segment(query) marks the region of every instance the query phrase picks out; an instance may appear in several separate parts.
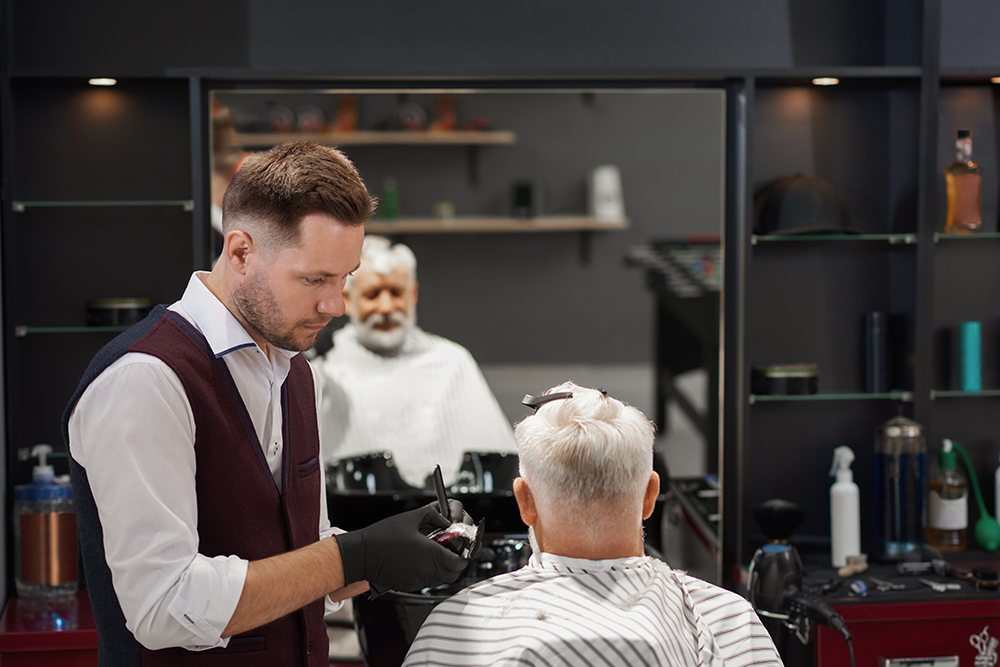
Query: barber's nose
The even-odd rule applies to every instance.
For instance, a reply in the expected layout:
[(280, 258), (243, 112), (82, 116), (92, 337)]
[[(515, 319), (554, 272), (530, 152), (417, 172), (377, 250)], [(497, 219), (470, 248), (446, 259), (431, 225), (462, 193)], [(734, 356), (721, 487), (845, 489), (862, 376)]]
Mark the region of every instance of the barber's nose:
[(342, 291), (339, 289), (333, 289), (323, 294), (317, 305), (318, 312), (325, 314), (329, 314), (335, 317), (339, 317), (344, 315), (346, 309)]

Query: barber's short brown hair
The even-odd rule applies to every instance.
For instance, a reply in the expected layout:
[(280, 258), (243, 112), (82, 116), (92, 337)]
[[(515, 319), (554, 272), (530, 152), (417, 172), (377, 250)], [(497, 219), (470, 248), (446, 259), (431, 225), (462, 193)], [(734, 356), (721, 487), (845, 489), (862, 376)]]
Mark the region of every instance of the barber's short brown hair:
[(251, 155), (231, 180), (223, 198), (223, 225), (225, 233), (234, 228), (249, 227), (264, 235), (277, 247), (297, 244), (300, 236), (300, 224), (304, 216), (313, 213), (324, 213), (349, 226), (362, 225), (372, 214), (375, 204), (354, 164), (339, 149), (308, 142), (294, 142), (278, 145), (268, 151)]

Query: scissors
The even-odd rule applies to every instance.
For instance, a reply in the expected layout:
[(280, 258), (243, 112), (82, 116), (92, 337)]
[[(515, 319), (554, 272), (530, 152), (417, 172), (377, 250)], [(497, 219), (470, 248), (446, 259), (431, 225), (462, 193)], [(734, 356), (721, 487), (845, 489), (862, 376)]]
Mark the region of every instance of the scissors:
[(436, 465), (433, 475), (436, 493), (439, 505), (440, 511), (445, 518), (450, 522), (452, 518), (441, 470), (440, 465)]
[(951, 590), (961, 590), (961, 584), (957, 583), (950, 583), (936, 582), (922, 578), (918, 578), (918, 580), (930, 587), (937, 592), (941, 592), (942, 593)]
[(875, 585), (877, 590), (881, 592), (896, 590), (906, 590), (906, 584), (894, 583), (873, 577), (867, 577)]

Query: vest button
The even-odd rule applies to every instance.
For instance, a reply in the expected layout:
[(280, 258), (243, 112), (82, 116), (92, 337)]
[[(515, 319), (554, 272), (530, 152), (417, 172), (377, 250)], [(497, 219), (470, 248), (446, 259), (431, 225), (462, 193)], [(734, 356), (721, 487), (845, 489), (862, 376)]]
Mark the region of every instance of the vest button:
[(307, 642), (307, 656), (311, 655), (312, 650), (312, 646), (311, 642)]

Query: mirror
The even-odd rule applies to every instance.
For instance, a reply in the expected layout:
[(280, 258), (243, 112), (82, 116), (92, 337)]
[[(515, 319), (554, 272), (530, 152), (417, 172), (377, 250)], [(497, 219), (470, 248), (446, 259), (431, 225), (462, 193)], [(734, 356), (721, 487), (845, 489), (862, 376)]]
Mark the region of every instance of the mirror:
[[(721, 295), (721, 233), (725, 208), (726, 92), (720, 88), (602, 87), (341, 89), (264, 88), (242, 82), (211, 91), (214, 201), (246, 151), (261, 150), (281, 141), (307, 139), (337, 145), (353, 160), (381, 206), (367, 230), (405, 241), (418, 257), (421, 328), (465, 345), (477, 360), (511, 423), (526, 415), (520, 398), (567, 380), (600, 388), (640, 409), (658, 424), (657, 444), (673, 481), (691, 484), (663, 486), (664, 511), (646, 525), (649, 539), (676, 566), (718, 582), (718, 559), (704, 543), (717, 543), (718, 501), (704, 475), (718, 473), (719, 356)], [(323, 333), (317, 352), (329, 346), (329, 334)], [(596, 192), (611, 209), (594, 202)], [(681, 492), (684, 505), (671, 499)]]

